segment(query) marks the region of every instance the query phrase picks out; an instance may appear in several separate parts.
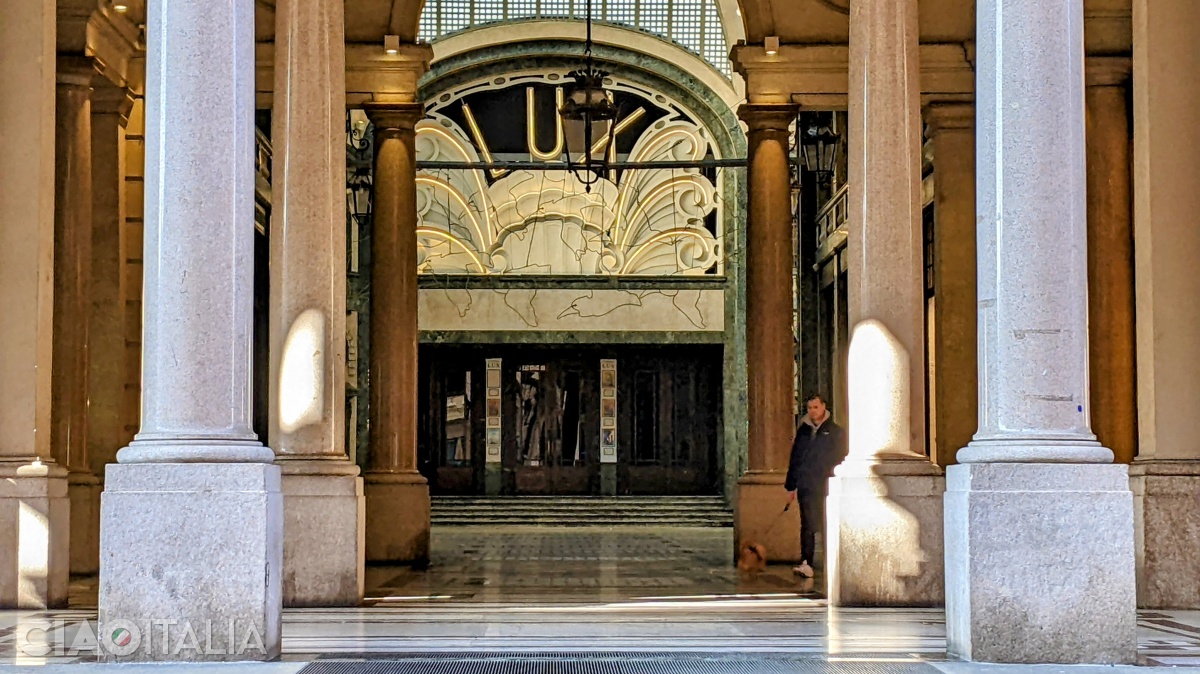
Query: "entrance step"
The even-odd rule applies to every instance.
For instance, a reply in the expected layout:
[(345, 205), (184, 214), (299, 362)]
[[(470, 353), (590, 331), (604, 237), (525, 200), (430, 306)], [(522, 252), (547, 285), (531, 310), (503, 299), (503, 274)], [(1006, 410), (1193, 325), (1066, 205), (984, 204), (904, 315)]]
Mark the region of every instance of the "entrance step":
[(559, 526), (659, 526), (730, 527), (733, 522), (732, 512), (720, 496), (670, 497), (484, 497), (433, 496), (432, 501), (431, 520), (434, 525), (462, 526), (515, 525)]

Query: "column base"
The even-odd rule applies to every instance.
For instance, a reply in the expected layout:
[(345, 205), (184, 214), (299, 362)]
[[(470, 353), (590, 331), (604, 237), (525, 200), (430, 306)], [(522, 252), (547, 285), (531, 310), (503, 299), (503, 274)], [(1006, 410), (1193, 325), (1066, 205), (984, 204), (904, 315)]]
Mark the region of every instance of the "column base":
[(877, 461), (847, 461), (836, 469), (835, 477), (830, 479), (826, 511), (828, 569), (827, 576), (829, 602), (836, 606), (901, 606), (910, 607), (941, 606), (944, 596), (943, 497), (946, 481), (938, 467), (915, 455), (911, 458)]
[(1200, 545), (1200, 502), (1196, 496), (1200, 491), (1200, 460), (1152, 460), (1134, 463), (1130, 468), (1130, 482), (1134, 497), (1135, 535), (1138, 585), (1137, 598), (1139, 608), (1168, 609), (1200, 609), (1200, 560), (1194, 552)]
[(1133, 522), (1133, 501), (1125, 465), (1101, 464), (961, 464), (947, 468), (946, 517), (946, 618), (948, 653), (967, 660), (1000, 663), (1108, 664), (1135, 663), (1137, 654)]
[(430, 521), (430, 499), (428, 483), (418, 472), (406, 473), (366, 473), (364, 481), (366, 504), (366, 560), (373, 563), (427, 563), (429, 556)]
[(70, 503), (70, 574), (75, 575), (93, 575), (99, 572), (99, 549), (100, 497), (102, 486), (100, 479), (90, 473), (70, 473), (68, 477), (68, 492)]
[(755, 543), (765, 546), (768, 563), (798, 563), (800, 559), (800, 521), (799, 508), (794, 504), (785, 511), (788, 502), (788, 494), (784, 487), (785, 474), (778, 472), (748, 472), (738, 482), (737, 496), (734, 511), (734, 562), (744, 544)]
[(66, 470), (54, 464), (33, 464), (0, 462), (0, 537), (0, 609), (31, 609), (64, 608), (68, 604), (70, 509)]
[(279, 466), (260, 463), (109, 464), (101, 504), (101, 569), (99, 593), (100, 633), (107, 642), (117, 628), (125, 628), (131, 637), (129, 643), (104, 643), (102, 649), (108, 658), (129, 661), (238, 661), (275, 659), (280, 653), (283, 550), (283, 510)]
[(600, 467), (600, 494), (603, 496), (616, 496), (618, 491), (617, 468), (617, 464), (602, 464)]
[(347, 460), (304, 460), (282, 459), (277, 462), (282, 472), (284, 524), (282, 592), (284, 607), (346, 607), (359, 605), (364, 595), (365, 571), (365, 502), (362, 479), (357, 466)]

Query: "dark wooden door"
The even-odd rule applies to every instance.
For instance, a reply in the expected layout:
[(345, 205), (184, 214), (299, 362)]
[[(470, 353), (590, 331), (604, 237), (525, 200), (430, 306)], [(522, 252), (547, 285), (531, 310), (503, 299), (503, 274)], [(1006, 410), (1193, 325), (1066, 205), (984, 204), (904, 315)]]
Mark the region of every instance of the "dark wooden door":
[(623, 423), (619, 426), (620, 452), (618, 490), (631, 495), (696, 495), (717, 493), (716, 476), (717, 439), (720, 431), (720, 357), (714, 350), (677, 348), (669, 352), (662, 350), (627, 353), (618, 381), (620, 417)]

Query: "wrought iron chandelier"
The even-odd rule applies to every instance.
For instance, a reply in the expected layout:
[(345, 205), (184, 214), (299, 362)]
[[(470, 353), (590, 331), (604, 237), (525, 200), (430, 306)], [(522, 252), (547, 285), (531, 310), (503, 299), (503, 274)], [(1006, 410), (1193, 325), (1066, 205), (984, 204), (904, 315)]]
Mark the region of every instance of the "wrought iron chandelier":
[(568, 86), (564, 103), (559, 112), (563, 122), (568, 167), (590, 193), (591, 186), (600, 180), (607, 168), (609, 152), (615, 154), (615, 122), (619, 112), (610, 93), (604, 87), (604, 81), (609, 73), (596, 68), (593, 61), (592, 14), (592, 0), (586, 0), (586, 37), (583, 67), (568, 74), (575, 82)]

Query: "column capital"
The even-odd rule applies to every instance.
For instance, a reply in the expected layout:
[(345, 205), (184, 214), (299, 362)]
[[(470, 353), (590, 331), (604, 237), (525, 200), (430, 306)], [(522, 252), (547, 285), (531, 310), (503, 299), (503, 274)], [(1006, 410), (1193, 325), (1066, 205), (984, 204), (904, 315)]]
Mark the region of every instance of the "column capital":
[(793, 104), (759, 104), (747, 103), (740, 106), (737, 113), (739, 118), (747, 124), (750, 132), (763, 131), (781, 131), (786, 132), (795, 121), (800, 107)]
[(975, 107), (973, 103), (959, 102), (947, 102), (937, 101), (926, 106), (923, 113), (926, 131), (925, 136), (930, 139), (944, 131), (972, 131), (975, 127)]
[(1088, 56), (1086, 60), (1086, 84), (1090, 87), (1096, 86), (1101, 87), (1122, 87), (1128, 85), (1132, 76), (1132, 59), (1124, 56)]
[(812, 107), (844, 108), (846, 104), (847, 72), (850, 48), (846, 45), (781, 45), (777, 53), (770, 54), (760, 45), (738, 45), (733, 48), (731, 56), (735, 71), (745, 79), (747, 100), (755, 104), (770, 104), (799, 102)]
[(127, 124), (129, 115), (134, 105), (136, 97), (131, 90), (125, 87), (101, 84), (93, 88), (91, 99), (93, 115), (119, 115), (122, 127)]
[(56, 62), (56, 83), (61, 86), (78, 87), (85, 88), (90, 87), (94, 78), (99, 74), (92, 59), (83, 56), (67, 55), (58, 55)]
[(378, 130), (385, 129), (414, 130), (415, 126), (425, 115), (425, 105), (421, 103), (374, 102), (363, 104), (363, 108), (369, 118)]
[(349, 104), (353, 105), (365, 99), (377, 102), (400, 102), (409, 103), (418, 102), (418, 81), (428, 70), (433, 57), (432, 47), (426, 44), (401, 44), (395, 54), (387, 54), (380, 45), (347, 44), (346, 49), (346, 86)]

